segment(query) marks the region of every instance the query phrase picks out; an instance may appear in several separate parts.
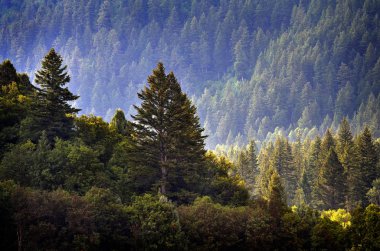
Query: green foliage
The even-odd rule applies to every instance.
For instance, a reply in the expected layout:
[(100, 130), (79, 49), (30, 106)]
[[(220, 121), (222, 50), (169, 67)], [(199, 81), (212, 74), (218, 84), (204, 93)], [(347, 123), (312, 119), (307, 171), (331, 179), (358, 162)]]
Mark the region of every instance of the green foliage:
[(17, 238), (18, 249), (22, 250), (25, 249), (29, 250), (36, 249), (79, 250), (88, 249), (97, 242), (97, 237), (94, 232), (93, 217), (93, 208), (81, 198), (77, 196), (70, 196), (66, 191), (59, 190), (48, 193), (48, 192), (33, 191), (25, 188), (17, 188), (13, 194), (11, 199), (14, 209), (13, 216), (17, 231), (13, 233)]
[(247, 209), (243, 208), (236, 208), (224, 207), (219, 204), (214, 204), (210, 197), (204, 197), (200, 198), (197, 198), (192, 206), (182, 206), (178, 208), (181, 225), (183, 231), (188, 238), (190, 249), (205, 250), (235, 249), (242, 248), (244, 243), (242, 238), (245, 233), (245, 225), (248, 215)]
[(202, 187), (203, 193), (208, 195), (212, 197), (217, 203), (225, 204), (229, 204), (237, 206), (246, 204), (249, 196), (247, 190), (244, 185), (244, 181), (237, 176), (231, 175), (234, 171), (234, 168), (231, 162), (227, 159), (223, 157), (218, 157), (210, 151), (206, 153), (206, 171), (207, 179), (204, 184), (199, 184), (204, 187)]
[(62, 187), (68, 190), (83, 194), (94, 185), (101, 187), (110, 187), (110, 176), (112, 176), (112, 172), (104, 168), (104, 164), (99, 161), (99, 152), (85, 145), (79, 140), (73, 142), (56, 139), (55, 147), (51, 148), (48, 143), (47, 136), (43, 133), (37, 145), (29, 141), (15, 145), (11, 150), (5, 154), (0, 166), (0, 177), (3, 179), (12, 179), (22, 186), (31, 186), (37, 188), (52, 190)]
[(321, 201), (322, 202), (321, 207), (323, 209), (336, 209), (344, 206), (345, 199), (346, 183), (344, 175), (344, 169), (339, 161), (337, 156), (333, 148), (330, 148), (327, 156), (321, 167), (318, 179), (318, 188)]
[(76, 132), (77, 137), (81, 139), (85, 144), (95, 150), (100, 154), (99, 159), (104, 163), (108, 162), (112, 156), (113, 151), (113, 147), (123, 139), (117, 136), (117, 132), (112, 129), (107, 122), (104, 121), (101, 117), (92, 115), (83, 115), (74, 119)]
[(97, 250), (123, 250), (132, 248), (133, 242), (131, 232), (130, 215), (126, 205), (122, 204), (120, 200), (111, 190), (93, 187), (85, 194), (84, 199), (95, 209), (94, 214), (94, 223), (97, 235), (98, 235)]
[(380, 204), (380, 179), (378, 178), (379, 179), (375, 179), (372, 184), (373, 184), (372, 188), (367, 192), (367, 196), (370, 203), (375, 204), (379, 206)]
[(61, 56), (52, 48), (42, 61), (42, 68), (37, 72), (35, 81), (39, 86), (31, 104), (31, 107), (28, 111), (27, 118), (22, 122), (21, 135), (24, 140), (30, 139), (33, 141), (37, 141), (41, 134), (41, 127), (45, 130), (50, 143), (52, 143), (55, 137), (59, 137), (67, 140), (73, 133), (73, 127), (74, 127), (72, 115), (77, 113), (80, 109), (74, 108), (68, 103), (80, 98), (72, 94), (65, 85), (69, 83), (70, 78), (66, 71), (67, 66), (62, 66), (63, 60)]
[(0, 64), (0, 150), (0, 155), (4, 153), (5, 150), (10, 143), (16, 143), (19, 137), (19, 131), (20, 121), (25, 118), (29, 106), (31, 101), (30, 95), (32, 92), (32, 87), (27, 76), (18, 74), (10, 61), (7, 60)]
[(135, 249), (154, 250), (160, 249), (171, 250), (183, 249), (187, 246), (181, 228), (177, 212), (175, 206), (171, 203), (167, 201), (166, 197), (162, 196), (160, 198), (149, 195), (139, 196), (134, 198), (131, 205), (127, 209), (130, 216), (131, 231), (135, 244)]
[(373, 181), (374, 180), (379, 177), (377, 168), (378, 156), (376, 152), (376, 148), (375, 148), (370, 130), (366, 127), (363, 131), (358, 137), (357, 142), (359, 153), (359, 164), (362, 171), (363, 186), (362, 195), (363, 200), (365, 200), (365, 196), (366, 192), (370, 189)]
[(245, 182), (247, 189), (249, 189), (251, 195), (252, 194), (256, 194), (257, 192), (255, 188), (256, 178), (259, 172), (257, 160), (256, 145), (254, 141), (253, 140), (247, 145), (246, 149), (243, 149), (240, 153), (238, 157), (236, 166), (237, 172), (239, 175)]
[(342, 226), (338, 223), (325, 218), (323, 218), (313, 227), (311, 239), (312, 243), (312, 250), (345, 250), (347, 246), (346, 239), (346, 232)]
[(268, 186), (269, 193), (268, 202), (268, 207), (269, 213), (272, 217), (276, 219), (280, 219), (281, 217), (287, 210), (286, 196), (285, 193), (280, 177), (277, 171), (275, 170), (271, 170), (271, 175)]
[(33, 178), (33, 173), (34, 153), (37, 146), (30, 141), (13, 146), (9, 152), (5, 153), (2, 159), (0, 167), (0, 175), (2, 180), (13, 179), (17, 183), (24, 186), (31, 186)]
[(117, 109), (109, 125), (110, 129), (118, 133), (119, 134), (126, 136), (131, 133), (131, 127), (130, 122), (129, 122), (126, 120), (124, 112), (120, 109)]
[(135, 106), (137, 114), (132, 116), (135, 121), (133, 124), (134, 130), (132, 140), (134, 147), (131, 151), (131, 157), (135, 162), (135, 167), (144, 169), (153, 168), (158, 169), (160, 176), (159, 180), (154, 180), (157, 171), (152, 173), (154, 182), (151, 186), (158, 185), (160, 193), (181, 200), (188, 201), (192, 198), (178, 198), (182, 190), (196, 192), (196, 186), (201, 180), (201, 175), (204, 162), (204, 136), (201, 135), (203, 130), (200, 126), (199, 120), (196, 114), (196, 108), (182, 91), (180, 86), (172, 72), (166, 75), (163, 64), (159, 63), (152, 75), (148, 77), (148, 86), (143, 89), (138, 95), (142, 102), (140, 107)]
[(379, 249), (380, 245), (380, 223), (380, 209), (378, 205), (370, 204), (366, 209), (357, 208), (353, 211), (352, 216), (352, 224), (350, 230), (352, 245), (355, 249), (360, 250), (375, 250)]

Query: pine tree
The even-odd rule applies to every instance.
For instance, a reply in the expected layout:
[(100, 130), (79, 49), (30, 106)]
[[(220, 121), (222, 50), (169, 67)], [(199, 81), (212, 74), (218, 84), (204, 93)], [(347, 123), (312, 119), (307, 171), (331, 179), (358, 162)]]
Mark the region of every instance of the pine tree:
[(251, 140), (247, 146), (247, 148), (241, 151), (238, 157), (238, 162), (237, 166), (239, 175), (243, 178), (246, 183), (246, 184), (250, 191), (251, 192), (255, 194), (258, 191), (254, 191), (255, 181), (257, 176), (259, 172), (257, 160), (256, 149), (256, 145), (254, 141), (255, 140)]
[(359, 153), (359, 165), (362, 172), (363, 184), (362, 194), (361, 195), (365, 203), (368, 201), (364, 199), (367, 191), (372, 187), (372, 183), (375, 179), (379, 177), (377, 170), (378, 155), (377, 155), (375, 146), (373, 142), (372, 135), (368, 127), (365, 127), (362, 133), (359, 135), (357, 144)]
[(283, 180), (288, 202), (292, 202), (297, 188), (297, 177), (296, 170), (294, 166), (293, 155), (292, 157), (291, 148), (289, 143), (286, 139), (277, 138), (274, 146), (274, 150), (271, 159), (270, 164), (271, 168), (276, 169), (279, 174)]
[(309, 185), (311, 189), (311, 202), (313, 208), (314, 206), (318, 205), (319, 197), (317, 181), (318, 183), (318, 177), (321, 165), (321, 157), (320, 159), (321, 151), (321, 140), (319, 136), (317, 136), (313, 142), (311, 146), (311, 152), (308, 161), (308, 167), (306, 170), (306, 176), (309, 183)]
[(74, 125), (72, 116), (80, 110), (73, 107), (68, 103), (80, 98), (77, 96), (72, 94), (65, 85), (70, 82), (70, 76), (66, 73), (67, 66), (62, 66), (63, 58), (53, 50), (52, 48), (42, 61), (42, 67), (36, 74), (36, 82), (40, 87), (36, 94), (27, 118), (22, 122), (21, 135), (24, 139), (30, 139), (36, 142), (44, 129), (48, 138), (51, 143), (55, 137), (59, 137), (67, 140), (72, 134)]
[(154, 168), (153, 173), (159, 171), (159, 180), (152, 179), (159, 183), (159, 189), (160, 193), (174, 197), (180, 196), (181, 191), (195, 190), (196, 183), (201, 177), (201, 170), (204, 158), (204, 138), (196, 112), (196, 108), (182, 91), (180, 86), (172, 72), (166, 75), (163, 64), (159, 63), (152, 75), (148, 77), (148, 85), (137, 95), (142, 101), (140, 107), (136, 106), (137, 114), (133, 116), (135, 122), (133, 123), (134, 131), (134, 152), (133, 157), (136, 163), (143, 166), (149, 166)]
[(330, 148), (329, 152), (326, 159), (323, 163), (319, 174), (318, 181), (318, 188), (322, 204), (320, 205), (322, 209), (336, 209), (344, 207), (345, 197), (345, 186), (344, 169), (342, 165), (339, 161), (338, 157), (334, 149)]
[(280, 219), (283, 214), (286, 210), (287, 208), (286, 197), (285, 193), (284, 188), (281, 182), (281, 179), (277, 171), (273, 169), (271, 169), (271, 175), (268, 186), (269, 193), (268, 204), (268, 208), (270, 215), (276, 219)]
[(331, 148), (334, 148), (335, 150), (335, 142), (330, 130), (331, 129), (327, 129), (325, 134), (322, 140), (321, 145), (321, 159), (325, 159), (327, 156)]
[(359, 162), (357, 149), (353, 141), (353, 138), (348, 121), (345, 117), (341, 123), (338, 131), (337, 150), (338, 157), (344, 168), (345, 176), (347, 180), (347, 190), (346, 207), (350, 209), (354, 208), (356, 203), (360, 202), (362, 193), (359, 191), (362, 189), (363, 185), (361, 181), (362, 177), (360, 168), (358, 164)]

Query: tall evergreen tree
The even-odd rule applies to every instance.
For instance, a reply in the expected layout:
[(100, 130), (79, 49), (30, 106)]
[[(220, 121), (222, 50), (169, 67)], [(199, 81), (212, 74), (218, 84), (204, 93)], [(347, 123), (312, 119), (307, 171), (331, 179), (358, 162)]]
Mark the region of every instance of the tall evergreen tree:
[(160, 193), (176, 198), (187, 191), (196, 191), (195, 185), (201, 177), (201, 169), (203, 165), (204, 155), (204, 138), (196, 112), (196, 108), (182, 91), (180, 86), (172, 72), (166, 75), (163, 64), (159, 63), (152, 75), (148, 77), (148, 85), (137, 95), (142, 101), (140, 107), (136, 106), (137, 114), (132, 117), (135, 119), (134, 125), (134, 150), (133, 157), (137, 164), (141, 166), (149, 166), (159, 170), (159, 180), (152, 179), (159, 187)]
[(321, 159), (325, 159), (328, 155), (331, 148), (334, 148), (335, 150), (335, 141), (331, 133), (330, 129), (327, 129), (324, 136), (323, 137), (321, 144)]
[(274, 150), (271, 159), (270, 164), (271, 168), (276, 169), (279, 174), (283, 180), (288, 202), (291, 203), (294, 197), (297, 186), (297, 175), (296, 170), (294, 166), (293, 157), (291, 152), (291, 148), (289, 142), (285, 139), (277, 138), (277, 139), (274, 145)]
[(259, 172), (257, 160), (256, 149), (256, 145), (254, 141), (255, 140), (251, 140), (247, 146), (247, 148), (241, 151), (238, 157), (237, 166), (239, 175), (243, 178), (245, 182), (251, 193), (256, 194), (257, 192), (258, 191), (254, 191), (255, 181), (256, 178)]
[(22, 123), (21, 136), (25, 139), (29, 139), (36, 141), (41, 135), (43, 129), (51, 143), (55, 137), (59, 137), (65, 139), (69, 138), (73, 134), (74, 122), (73, 115), (77, 113), (81, 109), (77, 109), (71, 106), (70, 102), (74, 101), (80, 97), (72, 94), (65, 85), (69, 83), (71, 77), (66, 73), (67, 66), (62, 66), (63, 60), (61, 56), (51, 49), (42, 61), (42, 68), (37, 72), (35, 81), (40, 87), (36, 94), (27, 117)]
[(327, 157), (324, 161), (321, 168), (318, 179), (318, 186), (321, 202), (320, 209), (336, 209), (344, 207), (345, 197), (345, 186), (344, 169), (338, 158), (337, 154), (333, 148), (330, 148)]
[(286, 211), (287, 207), (286, 197), (285, 193), (284, 188), (281, 182), (281, 179), (277, 171), (273, 169), (271, 169), (271, 177), (269, 181), (268, 188), (269, 192), (268, 205), (268, 209), (271, 216), (278, 220), (279, 219), (281, 218), (282, 214)]
[(308, 159), (308, 167), (306, 170), (306, 176), (308, 181), (311, 188), (311, 203), (313, 207), (318, 204), (319, 199), (318, 192), (318, 188), (317, 184), (319, 172), (321, 165), (321, 157), (320, 159), (321, 151), (321, 140), (319, 136), (317, 136), (313, 142), (310, 150), (311, 152)]
[(361, 201), (361, 197), (362, 193), (359, 191), (363, 189), (362, 176), (360, 168), (358, 164), (359, 162), (357, 149), (353, 141), (353, 138), (348, 121), (345, 117), (341, 123), (338, 131), (337, 150), (338, 157), (344, 168), (345, 176), (347, 180), (347, 186), (346, 207), (350, 209), (354, 208), (356, 203)]
[[(363, 184), (363, 188), (361, 198), (365, 199), (365, 195), (368, 190), (372, 187), (372, 183), (375, 179), (379, 177), (377, 167), (378, 157), (375, 146), (373, 142), (372, 136), (371, 132), (368, 127), (365, 127), (362, 133), (359, 135), (357, 144), (359, 153), (359, 162), (360, 168), (362, 172)], [(364, 200), (365, 204), (368, 200)]]

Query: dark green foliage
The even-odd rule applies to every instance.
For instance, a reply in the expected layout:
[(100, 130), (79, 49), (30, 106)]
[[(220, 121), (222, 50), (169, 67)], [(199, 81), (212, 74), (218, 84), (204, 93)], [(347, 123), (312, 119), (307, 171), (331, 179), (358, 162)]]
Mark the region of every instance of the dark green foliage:
[(120, 199), (113, 193), (109, 189), (105, 189), (93, 187), (85, 194), (84, 199), (95, 209), (94, 214), (94, 225), (96, 229), (96, 233), (98, 234), (97, 246), (96, 250), (122, 250), (131, 249), (133, 242), (131, 233), (130, 214), (128, 213), (127, 206), (121, 203)]
[(256, 145), (254, 141), (252, 140), (247, 146), (247, 148), (240, 152), (237, 162), (237, 172), (241, 178), (245, 181), (246, 185), (246, 186), (249, 190), (251, 194), (256, 194), (257, 192), (255, 189), (256, 177), (257, 176), (259, 172), (257, 160)]
[(104, 164), (100, 162), (100, 155), (98, 151), (84, 144), (79, 139), (73, 142), (57, 139), (53, 149), (49, 144), (46, 134), (43, 133), (37, 145), (29, 141), (16, 145), (11, 150), (5, 154), (0, 166), (0, 177), (3, 179), (12, 179), (19, 184), (23, 186), (29, 186), (37, 188), (49, 190), (56, 189), (60, 187), (67, 190), (83, 194), (93, 186), (106, 187), (110, 187), (112, 183), (110, 179), (113, 175), (112, 171), (104, 168)]
[(100, 155), (100, 160), (104, 163), (108, 162), (112, 156), (113, 150), (114, 145), (122, 140), (122, 137), (118, 136), (118, 132), (115, 130), (106, 122), (100, 117), (92, 115), (83, 115), (74, 119), (75, 126), (76, 136), (82, 140), (86, 145), (92, 148), (97, 151)]
[(293, 208), (292, 212), (288, 212), (283, 215), (281, 224), (281, 228), (278, 235), (280, 236), (279, 249), (286, 250), (296, 249), (297, 250), (311, 250), (312, 244), (312, 230), (314, 226), (315, 226), (319, 219), (319, 212), (313, 210), (309, 208), (303, 205), (297, 208)]
[(12, 193), (13, 216), (16, 227), (16, 232), (12, 233), (17, 236), (17, 240), (18, 250), (54, 249), (59, 250), (79, 250), (88, 249), (98, 240), (94, 230), (93, 208), (81, 198), (77, 196), (72, 196), (62, 190), (58, 190), (50, 193), (38, 191), (34, 191), (23, 188), (18, 188)]
[(124, 112), (120, 109), (117, 109), (109, 125), (110, 129), (122, 135), (127, 136), (131, 133), (131, 123), (126, 120)]
[(365, 194), (372, 186), (372, 181), (379, 177), (379, 172), (377, 168), (378, 156), (375, 146), (373, 142), (372, 135), (369, 129), (366, 127), (363, 131), (359, 136), (357, 140), (358, 149), (359, 153), (359, 165), (362, 172), (363, 185), (362, 194), (364, 202), (365, 200)]
[(341, 123), (339, 128), (337, 150), (340, 162), (341, 162), (344, 168), (344, 172), (347, 180), (347, 195), (346, 208), (354, 209), (355, 203), (361, 203), (363, 193), (362, 192), (363, 189), (362, 170), (359, 165), (359, 157), (357, 148), (353, 141), (353, 137), (351, 132), (350, 127), (346, 118), (344, 118)]
[(28, 140), (27, 142), (13, 146), (9, 152), (5, 153), (2, 159), (0, 167), (0, 176), (2, 180), (12, 179), (17, 183), (24, 186), (32, 186), (32, 181), (33, 173), (34, 153), (37, 146)]
[(237, 249), (244, 247), (245, 226), (249, 211), (244, 208), (234, 208), (224, 207), (219, 204), (214, 204), (209, 197), (203, 197), (197, 199), (192, 206), (182, 206), (178, 208), (180, 220), (183, 231), (188, 238), (189, 244), (189, 249), (204, 250)]
[(312, 250), (346, 250), (347, 245), (346, 240), (346, 233), (342, 226), (337, 223), (332, 221), (328, 219), (323, 218), (319, 219), (318, 223), (313, 227), (312, 232), (311, 240), (312, 244)]
[(16, 143), (19, 137), (19, 131), (20, 121), (25, 118), (30, 100), (30, 96), (33, 92), (33, 88), (29, 81), (29, 78), (25, 75), (18, 74), (10, 61), (7, 60), (0, 64), (0, 150), (0, 156), (9, 144)]
[(352, 213), (352, 225), (350, 229), (350, 233), (351, 237), (352, 245), (355, 249), (362, 250), (378, 250), (380, 247), (380, 209), (378, 205), (371, 205), (364, 209), (360, 208), (356, 208)]
[(233, 171), (234, 168), (231, 162), (228, 161), (228, 159), (222, 157), (218, 157), (209, 151), (206, 155), (206, 163), (204, 172), (207, 178), (205, 183), (198, 184), (202, 190), (202, 193), (211, 196), (217, 203), (234, 205), (236, 206), (245, 205), (249, 197), (248, 191), (243, 184), (244, 182), (238, 177), (230, 175)]
[(288, 140), (281, 138), (277, 138), (274, 147), (270, 162), (270, 167), (278, 173), (283, 180), (284, 188), (287, 191), (286, 198), (289, 203), (292, 203), (297, 186), (297, 171), (295, 167), (292, 153), (290, 145)]
[(277, 171), (272, 169), (272, 173), (269, 181), (268, 188), (269, 190), (268, 207), (269, 214), (274, 218), (276, 219), (280, 219), (282, 215), (286, 212), (287, 209), (286, 196), (280, 177)]
[[(134, 148), (131, 153), (136, 168), (140, 168), (144, 169), (153, 168), (152, 173), (153, 178), (159, 172), (160, 180), (152, 179), (151, 187), (158, 186), (160, 193), (174, 197), (180, 196), (182, 190), (196, 192), (196, 186), (201, 180), (201, 175), (204, 164), (203, 156), (205, 152), (204, 147), (204, 138), (196, 112), (196, 108), (182, 91), (172, 72), (166, 75), (163, 64), (159, 63), (152, 75), (148, 77), (148, 86), (143, 89), (138, 95), (142, 102), (140, 107), (135, 106), (137, 114), (133, 116), (135, 120), (134, 126), (133, 139)], [(185, 195), (185, 198), (175, 198), (178, 200), (188, 200)]]
[(344, 169), (338, 158), (338, 157), (333, 148), (331, 148), (328, 153), (327, 157), (323, 162), (319, 173), (318, 180), (318, 190), (320, 197), (321, 202), (320, 209), (335, 209), (342, 208), (345, 202), (346, 182), (344, 173)]
[(73, 135), (74, 120), (73, 115), (77, 113), (80, 109), (74, 108), (68, 103), (74, 101), (79, 97), (72, 94), (65, 85), (69, 83), (70, 78), (66, 71), (67, 66), (62, 66), (63, 60), (61, 56), (52, 48), (42, 61), (42, 68), (38, 71), (37, 71), (35, 80), (39, 87), (35, 95), (26, 119), (22, 122), (21, 135), (23, 139), (30, 139), (33, 141), (37, 141), (41, 134), (41, 127), (45, 130), (50, 143), (52, 143), (55, 137), (66, 139)]
[(372, 184), (373, 184), (372, 188), (367, 192), (367, 197), (369, 202), (376, 205), (380, 206), (380, 179), (375, 179)]
[(10, 60), (4, 60), (0, 65), (0, 87), (3, 87), (8, 85), (12, 83), (12, 82), (16, 83), (17, 87), (17, 89), (19, 89), (21, 93), (25, 95), (31, 93), (35, 88), (31, 84), (27, 75), (23, 74), (17, 73), (15, 68), (11, 62)]
[(131, 205), (127, 209), (127, 211), (130, 216), (130, 225), (135, 247), (138, 250), (144, 249), (145, 250), (176, 250), (185, 249), (187, 244), (181, 229), (178, 213), (174, 205), (167, 201), (166, 197), (162, 196), (159, 198), (148, 194), (143, 196), (134, 198)]

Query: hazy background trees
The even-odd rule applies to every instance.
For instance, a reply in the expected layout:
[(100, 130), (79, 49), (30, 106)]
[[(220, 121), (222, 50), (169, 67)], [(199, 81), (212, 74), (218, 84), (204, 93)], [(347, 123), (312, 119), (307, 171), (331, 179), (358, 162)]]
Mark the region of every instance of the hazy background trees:
[(74, 1), (70, 0), (49, 2), (5, 1), (0, 2), (0, 58), (10, 58), (18, 69), (33, 75), (46, 51), (53, 47), (63, 55), (72, 79), (69, 86), (80, 98), (73, 104), (82, 109), (83, 113), (101, 115), (109, 122), (115, 109), (122, 108), (127, 115), (135, 113), (131, 106), (139, 102), (135, 93), (140, 90), (152, 68), (160, 61), (164, 62), (167, 68), (175, 72), (184, 89), (195, 100), (201, 121), (208, 133), (207, 146), (213, 148), (218, 144), (248, 143), (247, 138), (255, 138), (261, 141), (271, 138), (271, 133), (280, 130), (289, 135), (298, 127), (311, 134), (323, 135), (327, 127), (332, 125), (336, 130), (343, 116), (348, 116), (355, 135), (368, 124), (375, 136), (379, 136), (379, 47), (379, 2), (374, 0), (326, 1), (269, 1), (247, 0), (231, 2), (221, 0), (211, 1), (197, 0), (175, 1)]

